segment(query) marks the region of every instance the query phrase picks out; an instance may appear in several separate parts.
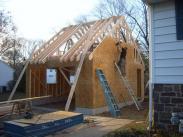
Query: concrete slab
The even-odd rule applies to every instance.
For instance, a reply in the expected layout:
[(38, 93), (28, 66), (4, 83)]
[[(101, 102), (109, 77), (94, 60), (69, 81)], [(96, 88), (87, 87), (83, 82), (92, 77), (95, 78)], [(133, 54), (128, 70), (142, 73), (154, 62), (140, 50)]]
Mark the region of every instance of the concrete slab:
[(132, 122), (133, 122), (133, 120), (125, 119), (121, 119), (105, 117), (97, 116), (86, 116), (85, 119), (87, 119), (87, 122), (73, 127), (67, 129), (60, 132), (58, 132), (53, 135), (46, 136), (49, 137), (101, 137), (109, 132), (110, 132), (126, 125)]

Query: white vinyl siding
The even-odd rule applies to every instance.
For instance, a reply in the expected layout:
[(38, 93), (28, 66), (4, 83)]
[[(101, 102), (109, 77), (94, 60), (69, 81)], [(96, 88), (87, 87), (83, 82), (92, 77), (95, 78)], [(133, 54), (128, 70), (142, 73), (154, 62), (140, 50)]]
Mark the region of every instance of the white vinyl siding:
[(183, 82), (183, 40), (177, 40), (176, 33), (176, 28), (175, 9), (175, 5), (173, 0), (169, 1), (153, 4), (151, 8), (152, 15), (151, 20), (151, 28), (152, 26), (151, 33), (151, 42), (152, 47), (151, 49), (152, 55), (151, 59), (152, 59), (151, 63), (152, 69), (151, 67), (152, 73), (152, 82), (155, 83), (162, 83), (173, 84), (177, 83), (182, 84)]
[(13, 75), (14, 71), (11, 67), (4, 63), (5, 62), (0, 61), (0, 86), (4, 86), (8, 87), (8, 82), (12, 80), (13, 80)]

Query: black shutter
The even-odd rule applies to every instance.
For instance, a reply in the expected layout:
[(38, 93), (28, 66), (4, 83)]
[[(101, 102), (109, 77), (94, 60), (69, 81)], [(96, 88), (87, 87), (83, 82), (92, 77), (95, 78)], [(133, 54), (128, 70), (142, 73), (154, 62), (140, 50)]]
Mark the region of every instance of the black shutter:
[(175, 0), (175, 4), (176, 16), (176, 26), (177, 40), (183, 40), (183, 0)]

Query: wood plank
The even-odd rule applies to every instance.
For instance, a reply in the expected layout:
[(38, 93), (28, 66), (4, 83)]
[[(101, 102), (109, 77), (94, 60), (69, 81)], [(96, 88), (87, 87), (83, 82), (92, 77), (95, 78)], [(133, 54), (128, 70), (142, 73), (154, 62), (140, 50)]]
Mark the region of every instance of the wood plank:
[(26, 101), (31, 100), (29, 101), (34, 100), (45, 98), (48, 98), (52, 96), (42, 96), (40, 97), (26, 98), (13, 100), (0, 102), (0, 105), (13, 103), (22, 101)]
[(24, 119), (12, 120), (15, 122), (27, 124), (40, 124), (49, 122), (58, 120), (68, 118), (72, 116), (75, 116), (81, 113), (66, 112), (64, 111), (56, 111), (58, 112), (53, 112), (45, 114), (37, 115), (35, 116), (31, 119)]
[(37, 83), (38, 83), (42, 85), (43, 87), (43, 89), (44, 87), (47, 92), (47, 89), (44, 85), (40, 79), (36, 74), (37, 73), (33, 72), (32, 73), (34, 77), (34, 81), (37, 80), (36, 84)]
[[(38, 86), (38, 96), (41, 96), (41, 88), (39, 83)], [(38, 81), (40, 82), (41, 81), (40, 76), (40, 66), (38, 69)]]
[(31, 97), (31, 68), (29, 65), (26, 70), (26, 97)]
[[(33, 79), (33, 97), (37, 96), (36, 95), (36, 86), (35, 88), (36, 84), (36, 80), (34, 76)], [(34, 70), (35, 71), (35, 67)], [(33, 72), (35, 73), (37, 72)]]
[(70, 86), (72, 85), (67, 77), (61, 68), (59, 68), (60, 73), (62, 74), (66, 81)]

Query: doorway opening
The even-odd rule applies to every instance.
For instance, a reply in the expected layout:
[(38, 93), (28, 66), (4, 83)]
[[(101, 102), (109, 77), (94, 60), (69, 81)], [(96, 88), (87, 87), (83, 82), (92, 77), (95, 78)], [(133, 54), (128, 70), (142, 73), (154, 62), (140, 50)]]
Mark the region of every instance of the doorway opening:
[(141, 98), (141, 87), (142, 89), (141, 84), (141, 69), (137, 69), (137, 97), (140, 98)]

